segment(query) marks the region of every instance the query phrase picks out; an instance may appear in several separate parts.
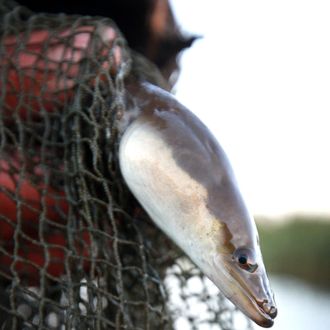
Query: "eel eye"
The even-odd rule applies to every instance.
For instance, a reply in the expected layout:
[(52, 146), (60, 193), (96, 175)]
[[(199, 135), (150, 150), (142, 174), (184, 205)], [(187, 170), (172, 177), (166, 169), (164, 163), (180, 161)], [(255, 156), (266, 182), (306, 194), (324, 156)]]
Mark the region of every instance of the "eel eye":
[(258, 266), (255, 260), (254, 254), (250, 249), (246, 248), (240, 248), (235, 251), (233, 258), (238, 263), (239, 267), (251, 273), (252, 273), (256, 270)]
[(245, 265), (247, 263), (248, 259), (246, 255), (243, 254), (238, 257), (238, 261), (240, 265)]

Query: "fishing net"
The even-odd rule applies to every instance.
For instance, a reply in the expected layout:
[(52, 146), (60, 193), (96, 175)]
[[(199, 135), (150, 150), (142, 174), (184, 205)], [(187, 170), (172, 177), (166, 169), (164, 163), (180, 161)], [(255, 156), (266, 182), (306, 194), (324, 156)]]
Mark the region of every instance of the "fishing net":
[(132, 75), (134, 64), (142, 60), (131, 53), (116, 26), (109, 18), (35, 14), (9, 1), (0, 1), (0, 324), (1, 329), (229, 329), (235, 328), (234, 308), (226, 303), (216, 290), (201, 274), (152, 223), (125, 186), (120, 174), (117, 157), (119, 135), (118, 124), (127, 107), (125, 100), (125, 79)]

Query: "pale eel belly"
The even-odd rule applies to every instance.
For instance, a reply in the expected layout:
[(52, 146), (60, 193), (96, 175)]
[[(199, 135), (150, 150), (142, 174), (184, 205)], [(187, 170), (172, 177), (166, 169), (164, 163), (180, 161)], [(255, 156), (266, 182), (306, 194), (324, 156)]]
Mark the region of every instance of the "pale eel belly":
[(157, 226), (167, 234), (238, 308), (258, 324), (265, 327), (271, 327), (277, 311), (261, 255), (256, 227), (253, 219), (247, 210), (236, 183), (234, 175), (226, 155), (207, 127), (192, 113), (176, 101), (172, 95), (152, 85), (145, 83), (128, 89), (133, 100), (134, 116), (121, 138), (119, 154), (121, 172), (129, 188)]

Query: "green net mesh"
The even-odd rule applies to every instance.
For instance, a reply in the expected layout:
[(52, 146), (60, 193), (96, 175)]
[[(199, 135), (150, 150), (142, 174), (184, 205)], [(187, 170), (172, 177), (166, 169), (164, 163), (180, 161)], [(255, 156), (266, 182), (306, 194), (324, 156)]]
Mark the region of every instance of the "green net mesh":
[(116, 26), (110, 19), (59, 15), (34, 14), (10, 1), (0, 1), (0, 323), (2, 329), (235, 329), (234, 308), (226, 303), (215, 288), (180, 253), (176, 248), (152, 223), (123, 183), (117, 161), (119, 134), (117, 128), (123, 112), (128, 111), (125, 99), (125, 79), (132, 74), (132, 66), (142, 60), (131, 53)]

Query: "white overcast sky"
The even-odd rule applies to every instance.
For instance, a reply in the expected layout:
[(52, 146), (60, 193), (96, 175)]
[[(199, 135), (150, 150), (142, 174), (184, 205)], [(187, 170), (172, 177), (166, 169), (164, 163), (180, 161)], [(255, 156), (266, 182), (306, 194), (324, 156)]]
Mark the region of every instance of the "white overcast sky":
[(181, 76), (176, 87), (177, 98), (200, 117), (213, 132), (226, 151), (230, 158), (244, 196), (252, 212), (256, 214), (275, 216), (302, 212), (330, 214), (330, 25), (330, 1), (301, 1), (286, 0), (268, 1), (172, 0), (174, 11), (183, 31), (204, 35), (202, 39), (183, 55)]

